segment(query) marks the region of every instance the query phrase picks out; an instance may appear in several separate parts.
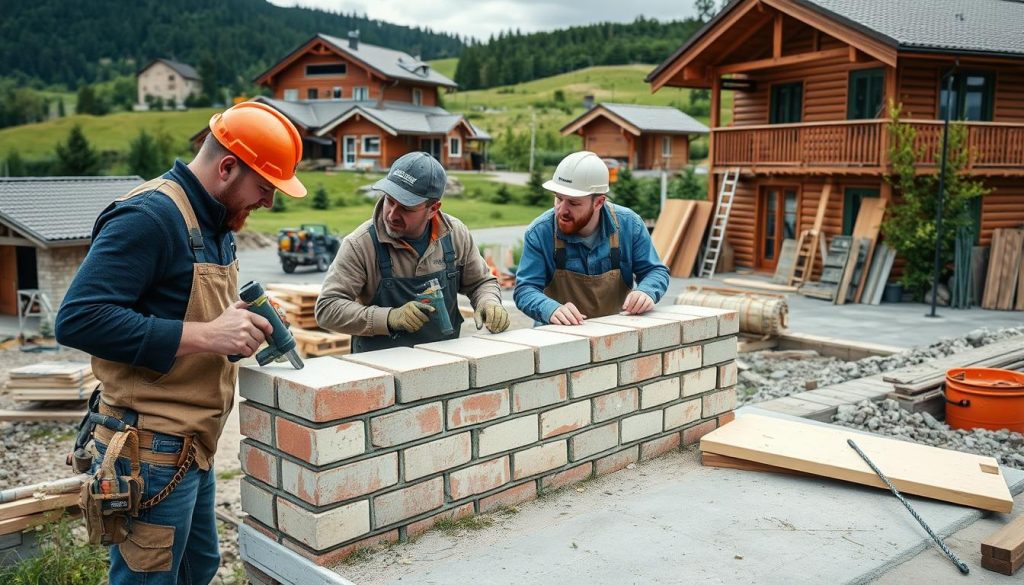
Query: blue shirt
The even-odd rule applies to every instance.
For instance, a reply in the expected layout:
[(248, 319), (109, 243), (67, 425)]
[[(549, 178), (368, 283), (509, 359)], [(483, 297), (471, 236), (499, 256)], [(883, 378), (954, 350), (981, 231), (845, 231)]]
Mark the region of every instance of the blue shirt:
[[(167, 373), (174, 364), (191, 291), (195, 257), (188, 240), (185, 222), (176, 206), (168, 196), (155, 192), (149, 192), (109, 206), (100, 214), (94, 226), (91, 247), (66, 294), (55, 323), (56, 337), (60, 344), (76, 348), (103, 359), (148, 368), (160, 373)], [(207, 262), (226, 266), (235, 260), (234, 237), (225, 224), (228, 209), (210, 195), (185, 164), (178, 160), (172, 169), (162, 176), (181, 184), (191, 203), (203, 235)], [(112, 199), (124, 195), (111, 193)]]
[[(620, 266), (622, 278), (628, 288), (644, 292), (657, 303), (667, 290), (669, 279), (668, 268), (659, 260), (644, 222), (633, 210), (607, 202), (602, 208), (598, 231), (603, 235), (592, 249), (586, 246), (581, 236), (558, 233), (558, 237), (566, 242), (566, 270), (588, 275), (599, 275), (611, 270), (610, 247), (609, 237), (616, 230), (608, 208), (613, 205), (619, 224)], [(558, 302), (546, 296), (543, 291), (553, 278), (555, 270), (554, 253), (554, 210), (550, 209), (534, 220), (526, 231), (522, 257), (516, 273), (515, 302), (518, 308), (537, 322), (548, 323), (552, 313), (560, 306)]]

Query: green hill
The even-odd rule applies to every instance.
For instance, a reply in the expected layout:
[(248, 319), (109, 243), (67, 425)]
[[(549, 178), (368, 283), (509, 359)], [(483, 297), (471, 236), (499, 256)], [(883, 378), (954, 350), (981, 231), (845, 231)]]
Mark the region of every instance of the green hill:
[(452, 58), (440, 59), (428, 61), (428, 64), (439, 73), (451, 79), (454, 79), (458, 61), (457, 56)]

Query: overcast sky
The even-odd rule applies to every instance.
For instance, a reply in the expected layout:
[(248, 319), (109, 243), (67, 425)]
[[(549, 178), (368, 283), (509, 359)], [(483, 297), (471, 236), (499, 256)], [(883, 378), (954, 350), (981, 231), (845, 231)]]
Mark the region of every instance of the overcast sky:
[(518, 29), (523, 32), (550, 30), (603, 21), (631, 22), (639, 15), (664, 21), (683, 19), (694, 14), (693, 0), (591, 0), (587, 1), (529, 0), (268, 0), (283, 7), (297, 5), (339, 12), (364, 14), (370, 18), (403, 25), (428, 27), (434, 30), (473, 36), (485, 41), (490, 34), (503, 30)]

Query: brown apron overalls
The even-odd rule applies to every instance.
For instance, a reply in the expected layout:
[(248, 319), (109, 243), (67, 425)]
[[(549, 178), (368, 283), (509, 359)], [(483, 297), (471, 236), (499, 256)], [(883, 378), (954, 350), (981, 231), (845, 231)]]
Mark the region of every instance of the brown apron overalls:
[(620, 267), (619, 225), (614, 208), (608, 207), (615, 228), (609, 240), (611, 267), (609, 271), (598, 275), (589, 275), (566, 270), (566, 252), (564, 240), (557, 237), (557, 218), (553, 216), (554, 226), (554, 256), (556, 269), (552, 279), (544, 290), (545, 295), (563, 305), (569, 302), (573, 303), (580, 312), (588, 318), (592, 318), (617, 314), (621, 312), (627, 295), (631, 292), (622, 279)]
[[(226, 356), (208, 353), (179, 356), (168, 373), (161, 375), (149, 369), (92, 357), (92, 370), (102, 385), (101, 413), (116, 415), (121, 408), (128, 408), (138, 413), (137, 427), (140, 431), (140, 443), (147, 433), (157, 432), (182, 437), (195, 444), (195, 462), (201, 470), (209, 470), (228, 414), (233, 406), (238, 366), (229, 362)], [(183, 188), (174, 181), (161, 178), (146, 182), (118, 200), (123, 201), (146, 192), (159, 191), (173, 200), (184, 218), (194, 256), (192, 284), (184, 322), (208, 322), (214, 320), (238, 299), (238, 264), (236, 259), (229, 265), (220, 265), (207, 262), (202, 236), (194, 211)], [(97, 427), (98, 436), (103, 427)], [(139, 455), (146, 460), (145, 452)]]

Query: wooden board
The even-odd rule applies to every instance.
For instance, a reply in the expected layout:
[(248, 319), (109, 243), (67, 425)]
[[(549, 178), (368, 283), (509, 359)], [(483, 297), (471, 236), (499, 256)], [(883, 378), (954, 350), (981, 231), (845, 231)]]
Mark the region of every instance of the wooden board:
[(1018, 283), (1018, 277), (1022, 256), (1022, 246), (1024, 246), (1024, 232), (1017, 230), (1005, 230), (1003, 236), (1005, 240), (1004, 247), (1004, 255), (1001, 260), (1002, 266), (1000, 273), (1000, 285), (996, 308), (1002, 310), (1012, 310), (1014, 306), (1014, 299)]
[(674, 240), (678, 246), (677, 237), (681, 234), (680, 223), (689, 206), (689, 202), (685, 200), (673, 199), (667, 199), (656, 221), (652, 236), (652, 241), (659, 258), (662, 262), (667, 264), (671, 261), (670, 254), (674, 254), (675, 250), (672, 246)]
[(701, 463), (705, 466), (753, 471), (780, 473), (784, 474), (805, 476), (809, 474), (798, 471), (744, 460), (716, 454), (715, 453), (701, 452)]
[(880, 304), (894, 264), (896, 255), (895, 249), (891, 248), (887, 248), (887, 255), (881, 271), (879, 275), (879, 280), (871, 300), (871, 305), (878, 305)]
[(867, 279), (863, 274), (870, 267), (887, 204), (887, 200), (883, 198), (867, 198), (862, 201), (854, 227), (853, 234), (856, 238), (867, 238), (869, 241), (863, 263), (862, 275), (854, 293), (853, 301), (857, 303), (861, 302)]
[(771, 281), (776, 284), (781, 285), (788, 283), (793, 273), (796, 259), (798, 242), (793, 239), (784, 239), (775, 271)]
[[(1009, 512), (1013, 506), (1013, 499), (994, 458), (940, 449), (909, 442), (858, 433), (838, 428), (754, 415), (744, 415), (704, 436), (700, 443), (700, 450), (755, 462), (886, 489), (883, 482), (846, 442), (852, 438), (901, 492), (998, 512)], [(995, 474), (983, 471), (982, 466), (995, 469)]]
[(982, 555), (1008, 561), (1024, 554), (1024, 514), (1020, 514), (1006, 525), (982, 541), (981, 550)]
[(797, 287), (775, 284), (771, 282), (739, 278), (726, 278), (721, 281), (728, 285), (780, 292), (792, 293), (797, 291)]
[(1024, 563), (1024, 555), (1016, 558), (1015, 561), (1007, 561), (983, 555), (981, 558), (981, 564), (983, 568), (1006, 575), (1013, 575)]
[(690, 277), (693, 273), (694, 266), (698, 256), (703, 238), (713, 211), (713, 205), (707, 201), (693, 201), (693, 213), (682, 240), (670, 267), (670, 274), (675, 277), (686, 278)]
[(10, 534), (23, 531), (33, 527), (54, 522), (62, 518), (76, 519), (81, 516), (81, 509), (77, 506), (60, 509), (56, 509), (30, 515), (22, 516), (0, 521), (0, 535)]
[(850, 250), (836, 294), (832, 301), (836, 304), (841, 305), (846, 303), (849, 287), (853, 278), (861, 252), (862, 241), (858, 238), (854, 238), (851, 244)]
[(0, 520), (6, 520), (56, 509), (77, 505), (80, 497), (77, 492), (73, 493), (54, 495), (48, 495), (41, 498), (28, 498), (0, 505)]
[(690, 201), (686, 201), (686, 205), (682, 216), (679, 221), (676, 231), (668, 245), (668, 249), (666, 257), (662, 258), (662, 262), (668, 266), (671, 266), (678, 254), (680, 247), (685, 236), (688, 232), (695, 209), (694, 202)]
[(0, 410), (0, 422), (48, 421), (73, 422), (78, 422), (82, 420), (86, 411), (83, 403), (83, 407), (79, 410), (62, 410), (38, 408), (11, 410)]

